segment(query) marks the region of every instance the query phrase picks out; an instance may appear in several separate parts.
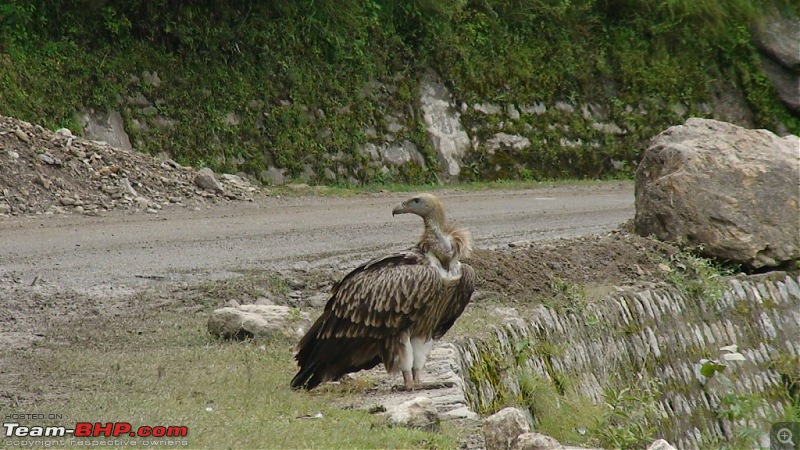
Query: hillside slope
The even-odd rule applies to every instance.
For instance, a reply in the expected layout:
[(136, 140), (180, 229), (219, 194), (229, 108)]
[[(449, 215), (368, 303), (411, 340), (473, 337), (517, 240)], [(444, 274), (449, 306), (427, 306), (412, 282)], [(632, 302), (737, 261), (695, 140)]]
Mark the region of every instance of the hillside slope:
[(13, 0), (0, 5), (0, 21), (6, 32), (0, 44), (0, 112), (54, 129), (65, 126), (80, 134), (89, 122), (118, 110), (134, 148), (154, 154), (162, 153), (184, 165), (205, 166), (230, 173), (245, 172), (276, 185), (291, 177), (321, 184), (376, 182), (430, 182), (440, 180), (441, 162), (420, 105), (420, 82), (430, 73), (448, 89), (448, 106), (457, 114), (467, 136), (459, 179), (602, 177), (630, 176), (646, 139), (689, 116), (714, 117), (744, 125), (800, 134), (800, 120), (785, 108), (761, 67), (761, 58), (749, 31), (769, 9), (797, 18), (799, 7), (783, 0), (675, 2), (616, 0), (479, 2), (443, 0), (254, 3), (94, 0), (48, 2)]

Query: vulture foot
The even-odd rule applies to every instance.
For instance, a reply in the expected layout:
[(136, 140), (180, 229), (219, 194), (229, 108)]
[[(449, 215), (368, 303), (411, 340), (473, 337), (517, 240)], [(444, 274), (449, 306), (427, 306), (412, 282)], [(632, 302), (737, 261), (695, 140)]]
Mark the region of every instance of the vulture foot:
[(445, 381), (443, 382), (435, 382), (415, 383), (410, 386), (402, 385), (395, 385), (390, 389), (394, 392), (407, 392), (427, 390), (431, 390), (451, 388), (456, 386), (455, 382)]

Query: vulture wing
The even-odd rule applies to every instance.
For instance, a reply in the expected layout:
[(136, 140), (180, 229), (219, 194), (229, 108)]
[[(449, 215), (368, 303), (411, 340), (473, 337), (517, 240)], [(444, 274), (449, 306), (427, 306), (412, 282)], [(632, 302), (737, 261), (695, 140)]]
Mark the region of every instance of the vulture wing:
[(408, 330), (428, 313), (433, 301), (444, 293), (444, 284), (438, 270), (431, 266), (426, 256), (417, 247), (405, 251), (372, 260), (356, 268), (333, 287), (332, 294), (323, 313), (300, 341), (296, 357), (300, 370), (291, 382), (292, 387), (310, 389), (325, 381), (338, 379), (344, 374), (374, 367), (382, 361), (382, 357), (400, 334)]
[(434, 330), (433, 335), (433, 339), (440, 339), (452, 327), (456, 320), (464, 311), (470, 300), (475, 288), (476, 277), (474, 269), (470, 266), (462, 263), (461, 268), (462, 275), (458, 282), (446, 287), (445, 293), (448, 297), (442, 318)]

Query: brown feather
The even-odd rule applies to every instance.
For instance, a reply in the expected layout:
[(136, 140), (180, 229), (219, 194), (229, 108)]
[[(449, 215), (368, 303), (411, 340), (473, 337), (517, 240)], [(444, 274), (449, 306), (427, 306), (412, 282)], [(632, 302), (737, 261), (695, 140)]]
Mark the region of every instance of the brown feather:
[[(470, 266), (460, 263), (460, 259), (468, 257), (472, 249), (469, 231), (448, 224), (440, 201), (429, 193), (418, 196), (431, 205), (430, 213), (423, 217), (425, 230), (416, 246), (404, 251), (372, 259), (353, 270), (332, 288), (331, 296), (322, 314), (301, 340), (295, 357), (300, 369), (292, 381), (292, 387), (310, 389), (325, 381), (339, 379), (343, 374), (371, 368), (382, 362), (389, 373), (398, 369), (399, 359), (410, 337), (427, 340), (440, 338), (449, 330), (468, 304), (475, 287), (475, 273)], [(435, 266), (429, 256), (433, 255), (441, 267)]]

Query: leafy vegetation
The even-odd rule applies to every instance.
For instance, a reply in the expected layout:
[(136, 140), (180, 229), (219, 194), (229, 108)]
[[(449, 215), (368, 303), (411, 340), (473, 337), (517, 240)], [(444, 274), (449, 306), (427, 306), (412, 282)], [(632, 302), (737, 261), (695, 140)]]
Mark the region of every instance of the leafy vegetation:
[(618, 448), (623, 449), (640, 448), (653, 442), (654, 438), (659, 430), (657, 426), (661, 419), (658, 404), (661, 394), (661, 388), (660, 383), (653, 379), (641, 378), (627, 387), (619, 389), (609, 387), (604, 392), (604, 409), (593, 431), (599, 436), (599, 440), (603, 448)]
[(675, 287), (688, 298), (700, 300), (712, 305), (719, 300), (727, 287), (725, 278), (739, 272), (736, 268), (726, 267), (715, 260), (699, 256), (689, 251), (686, 251), (669, 256), (669, 264), (665, 265), (667, 281)]
[[(758, 56), (749, 38), (749, 28), (767, 8), (779, 8), (797, 15), (798, 5), (784, 0), (672, 0), (547, 0), (541, 1), (399, 0), (288, 2), (213, 2), (162, 0), (7, 0), (0, 7), (0, 112), (51, 127), (83, 128), (76, 111), (119, 109), (137, 148), (153, 153), (166, 152), (182, 163), (261, 175), (270, 166), (286, 169), (289, 176), (319, 183), (435, 183), (437, 160), (424, 131), (421, 112), (415, 107), (420, 75), (431, 67), (466, 105), (491, 102), (523, 110), (519, 119), (486, 115), (467, 107), (462, 119), (481, 142), (499, 130), (524, 135), (532, 144), (519, 151), (477, 151), (466, 160), (465, 180), (629, 177), (643, 141), (688, 114), (701, 116), (719, 81), (742, 88), (757, 127), (774, 128), (779, 120), (794, 133), (800, 133), (800, 121), (786, 112), (758, 66)], [(401, 127), (394, 139), (414, 142), (425, 160), (426, 170), (409, 165), (382, 170), (358, 149), (386, 130), (391, 116)], [(579, 109), (572, 113), (552, 107), (557, 101), (598, 107), (595, 115), (625, 127), (623, 135), (595, 130)], [(548, 105), (543, 114), (525, 113), (526, 105)], [(571, 145), (558, 144), (567, 135)]]

